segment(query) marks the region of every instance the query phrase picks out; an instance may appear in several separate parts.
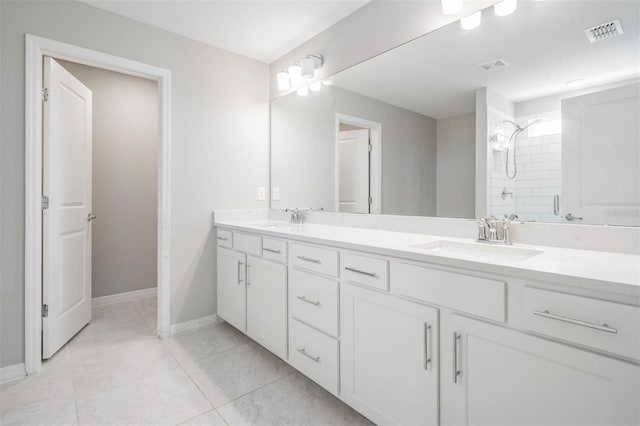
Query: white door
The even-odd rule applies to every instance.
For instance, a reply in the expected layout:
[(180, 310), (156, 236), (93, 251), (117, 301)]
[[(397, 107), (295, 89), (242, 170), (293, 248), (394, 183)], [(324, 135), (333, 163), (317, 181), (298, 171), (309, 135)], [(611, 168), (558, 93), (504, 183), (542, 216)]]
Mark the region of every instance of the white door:
[(92, 92), (50, 57), (44, 57), (44, 85), (49, 95), (43, 103), (43, 196), (48, 197), (49, 207), (43, 210), (43, 303), (46, 309), (42, 324), (42, 337), (43, 359), (49, 358), (91, 320), (91, 227), (92, 189)]
[(381, 293), (343, 283), (341, 289), (341, 317), (342, 329), (341, 352), (341, 386), (343, 398), (353, 407), (378, 424), (417, 425), (438, 425), (438, 310)]
[(251, 256), (248, 256), (246, 276), (247, 288), (247, 334), (266, 348), (283, 359), (287, 358), (287, 274), (285, 265)]
[(635, 365), (502, 327), (455, 315), (441, 317), (441, 415), (442, 425), (478, 425), (505, 426), (534, 425), (542, 426), (573, 425), (634, 425), (640, 423), (640, 406), (637, 399), (640, 391), (640, 367)]
[(369, 213), (370, 209), (370, 180), (369, 129), (361, 129), (360, 130), (344, 131), (339, 132), (337, 148), (338, 164), (338, 195), (338, 212)]
[(217, 263), (217, 314), (222, 318), (240, 330), (246, 331), (246, 289), (245, 280), (246, 266), (245, 254), (224, 248), (218, 246)]
[(640, 119), (640, 84), (638, 83), (562, 100), (562, 195), (561, 210), (565, 220), (581, 223), (636, 226), (640, 226)]

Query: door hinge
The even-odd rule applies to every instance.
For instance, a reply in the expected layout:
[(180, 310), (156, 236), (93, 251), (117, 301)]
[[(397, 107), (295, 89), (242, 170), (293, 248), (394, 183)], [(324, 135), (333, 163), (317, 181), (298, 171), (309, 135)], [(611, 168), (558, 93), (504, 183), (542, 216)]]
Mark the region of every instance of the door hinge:
[(49, 93), (49, 92), (48, 88), (42, 88), (42, 99), (44, 102), (48, 101)]
[(368, 151), (371, 152), (372, 152), (372, 145), (370, 142), (368, 146)]
[(49, 309), (47, 304), (43, 304), (42, 307), (42, 317), (48, 317)]
[(372, 197), (370, 195), (368, 199), (368, 204), (369, 204), (371, 205), (373, 201)]
[(42, 210), (48, 209), (49, 207), (49, 197), (47, 196), (42, 196), (41, 199), (41, 206)]

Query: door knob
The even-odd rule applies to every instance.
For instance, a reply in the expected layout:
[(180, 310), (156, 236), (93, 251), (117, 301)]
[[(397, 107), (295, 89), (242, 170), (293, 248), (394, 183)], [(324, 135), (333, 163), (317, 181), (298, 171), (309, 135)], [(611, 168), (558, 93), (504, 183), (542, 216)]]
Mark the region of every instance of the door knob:
[(87, 221), (91, 222), (93, 220), (97, 218), (97, 216), (92, 214), (93, 213), (89, 213), (87, 216)]

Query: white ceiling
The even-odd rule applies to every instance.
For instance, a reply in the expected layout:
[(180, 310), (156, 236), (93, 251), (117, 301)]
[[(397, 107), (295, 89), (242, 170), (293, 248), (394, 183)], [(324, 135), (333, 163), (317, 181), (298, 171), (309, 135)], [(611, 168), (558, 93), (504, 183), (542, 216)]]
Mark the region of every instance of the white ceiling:
[(88, 4), (201, 42), (253, 58), (266, 63), (270, 63), (366, 4), (371, 0), (294, 0), (280, 1), (260, 0), (256, 1), (232, 0), (125, 0), (80, 0)]
[[(492, 8), (484, 9), (481, 26), (471, 31), (462, 30), (458, 22), (452, 24), (347, 70), (335, 76), (336, 86), (423, 114), (436, 118), (447, 117), (475, 110), (475, 91), (485, 86), (515, 102), (568, 91), (567, 80), (586, 79), (585, 87), (636, 77), (640, 72), (640, 2), (634, 0), (548, 1), (520, 1), (516, 13), (505, 17), (495, 17)], [(625, 33), (615, 38), (591, 44), (583, 33), (585, 29), (616, 18), (620, 19)], [(476, 65), (498, 58), (506, 60), (511, 66), (487, 72), (480, 69)]]

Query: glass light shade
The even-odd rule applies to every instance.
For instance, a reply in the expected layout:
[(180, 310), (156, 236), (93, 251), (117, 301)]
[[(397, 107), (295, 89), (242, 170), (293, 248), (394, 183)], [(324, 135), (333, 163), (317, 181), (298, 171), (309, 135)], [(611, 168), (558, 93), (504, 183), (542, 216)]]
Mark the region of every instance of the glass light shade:
[(441, 0), (442, 6), (442, 10), (445, 15), (451, 15), (455, 14), (459, 12), (463, 9), (464, 4), (464, 0)]
[(308, 57), (303, 59), (300, 62), (302, 70), (302, 77), (305, 78), (313, 78), (315, 75), (315, 61), (311, 58)]
[(333, 79), (323, 79), (322, 81), (322, 85), (327, 86), (332, 86), (334, 83)]
[(297, 91), (297, 95), (302, 96), (307, 96), (309, 93), (309, 87), (307, 86), (306, 86), (299, 88)]
[(479, 11), (468, 16), (463, 18), (460, 21), (462, 29), (469, 30), (476, 28), (481, 24), (481, 19), (482, 13), (483, 12)]
[(294, 64), (288, 68), (288, 72), (290, 80), (291, 85), (295, 86), (300, 84), (302, 81), (302, 68), (299, 64)]
[(277, 82), (278, 88), (280, 91), (289, 90), (290, 88), (290, 81), (288, 72), (284, 71), (282, 71), (277, 73)]
[(494, 11), (497, 16), (504, 16), (508, 15), (512, 13), (516, 10), (517, 6), (517, 0), (503, 0), (494, 5)]
[(322, 88), (322, 82), (320, 81), (316, 81), (312, 83), (311, 83), (309, 87), (311, 91), (312, 91), (316, 92), (321, 90)]

